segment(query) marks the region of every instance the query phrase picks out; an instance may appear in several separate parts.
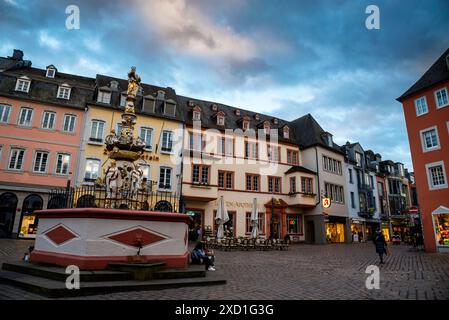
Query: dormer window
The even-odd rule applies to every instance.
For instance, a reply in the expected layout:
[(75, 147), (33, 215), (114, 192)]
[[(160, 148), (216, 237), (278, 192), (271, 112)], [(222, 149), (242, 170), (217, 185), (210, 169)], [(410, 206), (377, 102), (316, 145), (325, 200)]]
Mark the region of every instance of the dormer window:
[(259, 121), (260, 119), (260, 115), (259, 114), (255, 114), (254, 117), (256, 121)]
[(324, 133), (324, 138), (326, 143), (329, 147), (333, 147), (333, 137), (331, 133), (327, 132)]
[(46, 77), (50, 78), (54, 78), (56, 73), (56, 68), (52, 65), (48, 66), (47, 65), (46, 72)]
[(142, 111), (151, 113), (155, 113), (155, 106), (156, 102), (155, 97), (151, 95), (146, 95), (148, 96), (144, 96), (143, 102)]
[(99, 90), (97, 100), (97, 102), (108, 104), (110, 104), (111, 94), (111, 92), (106, 90)]
[(120, 84), (116, 81), (114, 80), (110, 82), (110, 86), (111, 90), (118, 90), (118, 85)]
[(162, 100), (166, 99), (165, 98), (165, 92), (163, 90), (159, 90), (158, 89), (156, 98)]
[(15, 90), (17, 91), (24, 92), (28, 93), (29, 91), (31, 81), (28, 77), (24, 76), (17, 79), (16, 86)]
[(283, 136), (285, 139), (289, 139), (290, 137), (290, 133), (289, 135), (290, 130), (288, 126), (284, 126), (283, 131)]
[(269, 134), (270, 132), (271, 126), (269, 122), (270, 121), (264, 121), (263, 125), (264, 131), (265, 134)]
[(278, 124), (278, 120), (279, 119), (275, 118), (274, 117), (273, 122), (276, 126)]
[(240, 111), (241, 110), (237, 109), (236, 108), (235, 113), (236, 116), (240, 116)]
[(64, 99), (70, 99), (70, 96), (71, 90), (70, 86), (66, 84), (62, 84), (62, 85), (58, 87), (58, 89), (57, 98)]
[(225, 113), (222, 111), (221, 111), (217, 113), (217, 125), (222, 126), (226, 125), (225, 124)]
[(242, 120), (242, 127), (243, 131), (249, 130), (250, 128), (250, 117), (248, 116), (244, 116)]
[(127, 95), (126, 93), (122, 92), (120, 98), (120, 107), (125, 107), (126, 103), (126, 99)]
[(193, 121), (200, 121), (201, 119), (201, 109), (197, 104), (193, 109)]
[(170, 99), (164, 103), (164, 115), (167, 115), (173, 117), (176, 115), (176, 102)]
[(218, 106), (216, 104), (212, 104), (211, 107), (212, 111), (217, 112), (218, 110)]
[(190, 107), (194, 107), (195, 105), (194, 101), (193, 100), (189, 100), (188, 105)]

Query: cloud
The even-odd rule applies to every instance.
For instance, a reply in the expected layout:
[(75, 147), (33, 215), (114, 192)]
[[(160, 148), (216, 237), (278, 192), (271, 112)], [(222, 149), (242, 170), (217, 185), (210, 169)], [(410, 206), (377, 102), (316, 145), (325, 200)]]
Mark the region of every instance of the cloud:
[(54, 37), (49, 35), (48, 32), (44, 31), (41, 31), (39, 37), (39, 42), (40, 46), (47, 47), (51, 49), (57, 50), (58, 49), (61, 47), (60, 41), (58, 40)]
[(247, 61), (256, 57), (256, 46), (251, 39), (234, 31), (230, 26), (219, 25), (205, 15), (192, 3), (187, 4), (185, 0), (173, 0), (169, 1), (161, 0), (155, 0), (150, 2), (138, 0), (139, 8), (149, 29), (153, 31), (164, 40), (170, 42), (176, 49), (194, 56), (215, 60), (216, 59), (226, 59), (240, 61)]

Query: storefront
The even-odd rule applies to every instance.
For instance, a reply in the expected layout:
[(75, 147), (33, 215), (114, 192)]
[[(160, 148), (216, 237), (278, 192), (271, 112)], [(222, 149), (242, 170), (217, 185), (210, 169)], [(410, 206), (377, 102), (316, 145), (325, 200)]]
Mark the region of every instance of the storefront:
[(445, 206), (441, 206), (433, 212), (432, 211), (433, 225), (435, 234), (435, 238), (437, 250), (437, 252), (449, 252), (449, 208), (443, 207)]
[(41, 196), (35, 194), (31, 194), (25, 198), (22, 206), (21, 219), (19, 233), (19, 238), (35, 238), (37, 230), (37, 220), (36, 215), (34, 211), (43, 209), (43, 201)]
[(366, 241), (370, 241), (372, 240), (375, 233), (380, 227), (380, 222), (375, 220), (367, 220), (365, 226), (365, 237)]
[(356, 219), (352, 219), (351, 228), (352, 242), (363, 242), (364, 240), (363, 221), (361, 221)]
[(330, 216), (329, 216), (328, 220), (325, 225), (326, 229), (326, 238), (328, 243), (344, 243), (345, 241), (345, 224), (346, 220), (344, 217)]
[(386, 241), (390, 241), (390, 227), (388, 223), (388, 222), (383, 221), (381, 225), (382, 227), (382, 232), (384, 236)]

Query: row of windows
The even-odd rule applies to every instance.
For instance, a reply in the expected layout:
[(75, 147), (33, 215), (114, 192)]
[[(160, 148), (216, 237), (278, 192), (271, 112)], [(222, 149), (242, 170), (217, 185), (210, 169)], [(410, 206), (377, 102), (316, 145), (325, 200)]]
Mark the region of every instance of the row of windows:
[[(24, 168), (26, 149), (22, 148), (11, 148), (8, 160), (6, 169), (11, 170), (19, 171), (23, 171)], [(31, 167), (31, 171), (37, 173), (47, 173), (50, 153), (47, 151), (36, 150), (34, 153), (32, 166)], [(70, 164), (71, 156), (70, 154), (61, 153), (57, 153), (54, 171), (55, 174), (66, 175), (69, 173), (69, 168)], [(1, 154), (2, 148), (0, 145), (0, 156)]]
[[(34, 113), (34, 109), (27, 107), (21, 107), (19, 113), (17, 120), (17, 125), (25, 127), (32, 127), (33, 117)], [(40, 126), (42, 129), (46, 129), (53, 130), (56, 128), (56, 112), (50, 111), (44, 111), (42, 115)], [(64, 119), (62, 125), (62, 131), (67, 132), (75, 132), (76, 116), (71, 114), (65, 114)], [(7, 105), (0, 105), (0, 123), (8, 124), (11, 112), (11, 106)]]
[(330, 199), (334, 202), (344, 204), (344, 190), (343, 186), (333, 184), (325, 182), (325, 196), (330, 197)]
[[(219, 155), (233, 156), (235, 151), (234, 148), (234, 139), (232, 138), (219, 137), (217, 141), (217, 145), (216, 149), (211, 151)], [(206, 142), (204, 136), (204, 135), (191, 133), (190, 131), (189, 136), (189, 147), (191, 151), (204, 152), (206, 149)], [(255, 142), (245, 141), (245, 158), (250, 159), (259, 159), (259, 143)], [(267, 157), (269, 161), (276, 162), (281, 162), (281, 147), (268, 144), (267, 147)], [(299, 152), (295, 150), (287, 149), (287, 163), (293, 165), (299, 165)]]
[[(192, 166), (192, 184), (201, 184), (208, 185), (210, 184), (211, 168), (209, 165), (203, 165), (200, 164)], [(226, 171), (218, 170), (218, 189), (225, 189), (234, 190), (234, 171)], [(245, 173), (245, 190), (249, 191), (260, 192), (260, 174), (255, 174)], [(281, 177), (268, 176), (268, 192), (273, 193), (282, 193), (282, 181)], [(313, 178), (301, 177), (301, 193), (312, 194), (313, 192)], [(297, 193), (297, 188), (296, 177), (290, 177), (290, 193)]]
[[(103, 142), (104, 136), (105, 122), (101, 120), (92, 120), (89, 141), (95, 143), (102, 144)], [(163, 130), (161, 137), (161, 152), (172, 152), (173, 148), (174, 132), (169, 130)], [(153, 138), (154, 133), (152, 128), (146, 127), (141, 127), (139, 131), (139, 136), (145, 143), (145, 148), (148, 150), (152, 150)], [(116, 134), (120, 136), (121, 124), (117, 124)]]
[[(101, 162), (99, 159), (87, 158), (85, 165), (84, 182), (92, 182), (96, 180), (100, 176), (101, 170)], [(157, 185), (159, 190), (172, 190), (172, 184), (173, 168), (161, 166), (159, 169), (159, 172)], [(150, 165), (146, 164), (140, 164), (140, 168), (143, 173), (143, 178), (147, 180), (147, 185), (150, 189), (152, 188), (151, 173), (151, 169)]]
[(342, 162), (338, 160), (331, 158), (327, 156), (323, 156), (323, 166), (324, 170), (329, 172), (337, 174), (342, 175)]
[[(441, 88), (443, 89), (436, 90), (434, 93), (436, 107), (437, 109), (445, 107), (449, 105), (449, 97), (447, 88)], [(417, 98), (415, 101), (415, 105), (416, 115), (419, 116), (426, 114), (429, 112), (427, 101), (425, 96), (424, 96)]]

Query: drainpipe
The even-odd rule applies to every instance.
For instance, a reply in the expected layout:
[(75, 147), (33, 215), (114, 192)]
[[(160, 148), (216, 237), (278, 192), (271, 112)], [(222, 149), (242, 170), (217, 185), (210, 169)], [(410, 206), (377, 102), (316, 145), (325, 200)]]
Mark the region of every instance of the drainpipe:
[(321, 195), (320, 184), (319, 167), (317, 147), (315, 145), (316, 160), (316, 164), (317, 182), (317, 190), (318, 200), (316, 204), (317, 205), (319, 205), (321, 202)]
[(185, 205), (182, 194), (183, 178), (183, 167), (184, 161), (183, 163), (184, 157), (184, 141), (185, 125), (186, 124), (182, 123), (182, 131), (181, 138), (182, 136), (181, 145), (181, 161), (180, 165), (181, 165), (179, 178), (178, 179), (178, 183), (180, 184), (179, 191), (179, 209), (180, 213), (185, 213), (186, 211)]

